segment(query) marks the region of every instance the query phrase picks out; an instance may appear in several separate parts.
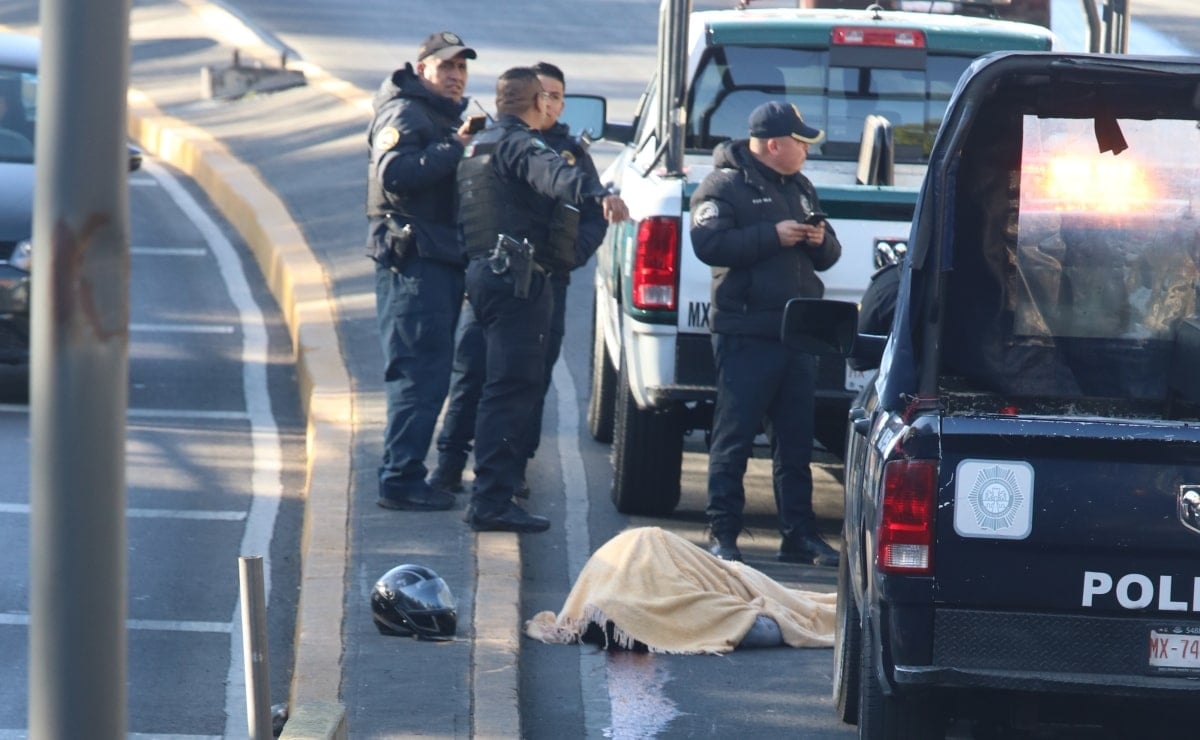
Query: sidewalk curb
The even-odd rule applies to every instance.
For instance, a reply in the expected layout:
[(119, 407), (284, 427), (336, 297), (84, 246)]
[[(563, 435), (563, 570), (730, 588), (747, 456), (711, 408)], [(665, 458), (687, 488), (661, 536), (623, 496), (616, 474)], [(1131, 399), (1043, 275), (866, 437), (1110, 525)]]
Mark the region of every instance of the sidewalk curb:
[(308, 420), (306, 439), (307, 463), (304, 526), (301, 544), (301, 585), (296, 618), (295, 651), (290, 707), (315, 734), (285, 732), (286, 737), (346, 738), (345, 708), (338, 704), (341, 674), (344, 587), (348, 553), (349, 496), (351, 489), (350, 453), (353, 441), (353, 398), (349, 374), (341, 356), (334, 308), (323, 269), (282, 202), (251, 168), (235, 158), (223, 145), (201, 129), (163, 114), (145, 95), (131, 88), (128, 95), (128, 132), (145, 150), (191, 176), (245, 241), (257, 261), (287, 323), (295, 352), (300, 397)]

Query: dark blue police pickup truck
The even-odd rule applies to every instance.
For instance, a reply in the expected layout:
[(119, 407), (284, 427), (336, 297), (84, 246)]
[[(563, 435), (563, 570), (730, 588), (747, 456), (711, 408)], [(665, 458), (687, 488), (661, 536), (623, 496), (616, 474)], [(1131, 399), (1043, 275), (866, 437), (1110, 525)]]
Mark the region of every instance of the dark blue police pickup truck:
[(1197, 737), (1195, 707), (1200, 705), (1200, 85), (1200, 60), (1022, 52), (986, 56), (967, 69), (951, 101), (923, 183), (889, 337), (854, 337), (854, 304), (795, 301), (784, 318), (784, 341), (816, 351), (822, 340), (879, 365), (878, 375), (852, 406), (847, 437), (844, 543), (839, 584), (834, 699), (840, 714), (867, 738), (942, 738), (952, 720), (999, 728), (1058, 722), (1095, 724), (1127, 737)]

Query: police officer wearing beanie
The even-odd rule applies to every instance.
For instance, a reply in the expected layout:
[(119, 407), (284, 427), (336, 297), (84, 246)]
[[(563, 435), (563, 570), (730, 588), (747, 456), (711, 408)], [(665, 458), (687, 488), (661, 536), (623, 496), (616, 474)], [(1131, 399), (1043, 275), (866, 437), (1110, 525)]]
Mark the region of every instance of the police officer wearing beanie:
[(453, 33), (441, 32), (430, 35), (419, 47), (415, 70), (411, 63), (389, 75), (374, 98), (375, 114), (368, 131), (369, 165), (366, 209), (369, 223), (368, 253), (376, 264), (376, 306), (383, 351), (387, 415), (382, 463), (379, 472), (379, 506), (411, 511), (452, 509), (455, 497), (427, 485), (424, 461), (449, 383), (454, 349), (454, 336), (462, 303), (466, 257), (457, 239), (454, 204), (456, 167), (470, 138), (469, 126), (461, 121), (466, 104), (467, 61), (477, 54)]
[(691, 239), (696, 255), (712, 268), (711, 325), (717, 374), (717, 392), (709, 456), (707, 516), (713, 540), (711, 553), (726, 560), (742, 560), (737, 544), (745, 501), (743, 477), (761, 423), (768, 434), (773, 463), (773, 485), (783, 542), (777, 556), (781, 561), (836, 565), (839, 555), (817, 535), (812, 504), (811, 461), (816, 364), (814, 357), (785, 347), (780, 338), (783, 308), (794, 297), (820, 298), (825, 288), (816, 273), (834, 265), (842, 251), (832, 226), (820, 219), (820, 203), (812, 183), (800, 173), (810, 146), (822, 140), (823, 132), (806, 124), (796, 107), (772, 101), (754, 109), (749, 119), (749, 139), (722, 143), (714, 152), (714, 168), (691, 197)]
[[(436, 488), (456, 492), (462, 491), (461, 477), (473, 439), (478, 401), (482, 392), (485, 348), (482, 331), (468, 305), (464, 312), (457, 345), (449, 401), (437, 441), (438, 465), (428, 481)], [(588, 172), (598, 179), (599, 174), (584, 142), (570, 133), (568, 126), (559, 120), (564, 108), (565, 76), (560, 67), (540, 61), (533, 66), (543, 87), (548, 119), (540, 134), (547, 145), (559, 154), (568, 165)], [(553, 299), (550, 329), (547, 339), (543, 393), (534, 412), (528, 443), (528, 457), (532, 459), (540, 441), (545, 393), (549, 390), (553, 368), (559, 356), (565, 331), (566, 298), (570, 281), (570, 270), (558, 270), (548, 274)], [(599, 203), (591, 199), (581, 206), (572, 269), (583, 266), (597, 250), (607, 232), (607, 223)], [(517, 491), (518, 498), (529, 497), (529, 488), (523, 475)]]
[(623, 200), (609, 193), (594, 174), (571, 166), (540, 137), (537, 131), (547, 123), (547, 94), (532, 67), (507, 69), (496, 82), (497, 123), (475, 137), (458, 168), (459, 230), (470, 259), (466, 277), (468, 299), (485, 336), (486, 376), (475, 428), (475, 479), (467, 521), (476, 531), (542, 532), (549, 527), (549, 519), (528, 513), (512, 500), (523, 477), (532, 418), (544, 389), (546, 346), (553, 307), (548, 275), (573, 267), (579, 208), (589, 201), (599, 203), (607, 221), (621, 221), (629, 217)]

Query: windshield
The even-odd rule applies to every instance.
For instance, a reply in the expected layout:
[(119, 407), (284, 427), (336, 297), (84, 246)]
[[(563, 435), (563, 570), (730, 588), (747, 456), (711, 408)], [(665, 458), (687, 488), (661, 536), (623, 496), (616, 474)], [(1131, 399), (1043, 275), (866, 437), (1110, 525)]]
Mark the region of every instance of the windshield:
[(0, 67), (0, 162), (33, 163), (33, 145), (36, 115), (37, 77), (33, 71)]
[[(755, 107), (772, 99), (794, 104), (808, 123), (827, 132), (823, 143), (810, 149), (811, 159), (857, 161), (866, 116), (873, 114), (888, 118), (894, 129), (896, 163), (926, 163), (953, 88), (973, 57), (929, 53), (918, 66), (905, 58), (902, 69), (883, 67), (885, 56), (860, 56), (856, 66), (832, 66), (829, 51), (786, 48), (725, 46), (708, 49), (697, 74), (687, 118), (687, 148), (710, 149), (722, 140), (746, 138), (748, 116)], [(871, 59), (877, 66), (861, 66)], [(839, 63), (850, 64), (842, 54)]]
[(1200, 133), (1194, 120), (1140, 120), (1108, 117), (1060, 119), (1024, 115), (1020, 122), (1021, 148), (982, 144), (965, 156), (960, 179), (954, 262), (949, 282), (944, 371), (968, 378), (974, 387), (1025, 397), (1170, 401), (1176, 379), (1194, 384), (1200, 341), (1197, 288), (1200, 283), (1200, 229), (1196, 219), (1200, 196)]

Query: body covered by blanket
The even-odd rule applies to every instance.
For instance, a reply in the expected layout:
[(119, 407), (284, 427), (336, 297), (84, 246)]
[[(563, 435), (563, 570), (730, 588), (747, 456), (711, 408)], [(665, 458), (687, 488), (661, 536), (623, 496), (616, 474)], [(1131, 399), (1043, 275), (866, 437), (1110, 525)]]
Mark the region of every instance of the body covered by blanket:
[(612, 538), (589, 558), (558, 616), (548, 611), (539, 613), (525, 624), (526, 635), (547, 643), (576, 643), (590, 623), (604, 629), (609, 621), (619, 646), (628, 647), (635, 641), (645, 644), (650, 651), (672, 653), (726, 653), (737, 647), (761, 613), (777, 621), (785, 644), (794, 647), (827, 647), (832, 645), (836, 594), (791, 590), (746, 565), (718, 559), (685, 539), (656, 527), (629, 529)]

